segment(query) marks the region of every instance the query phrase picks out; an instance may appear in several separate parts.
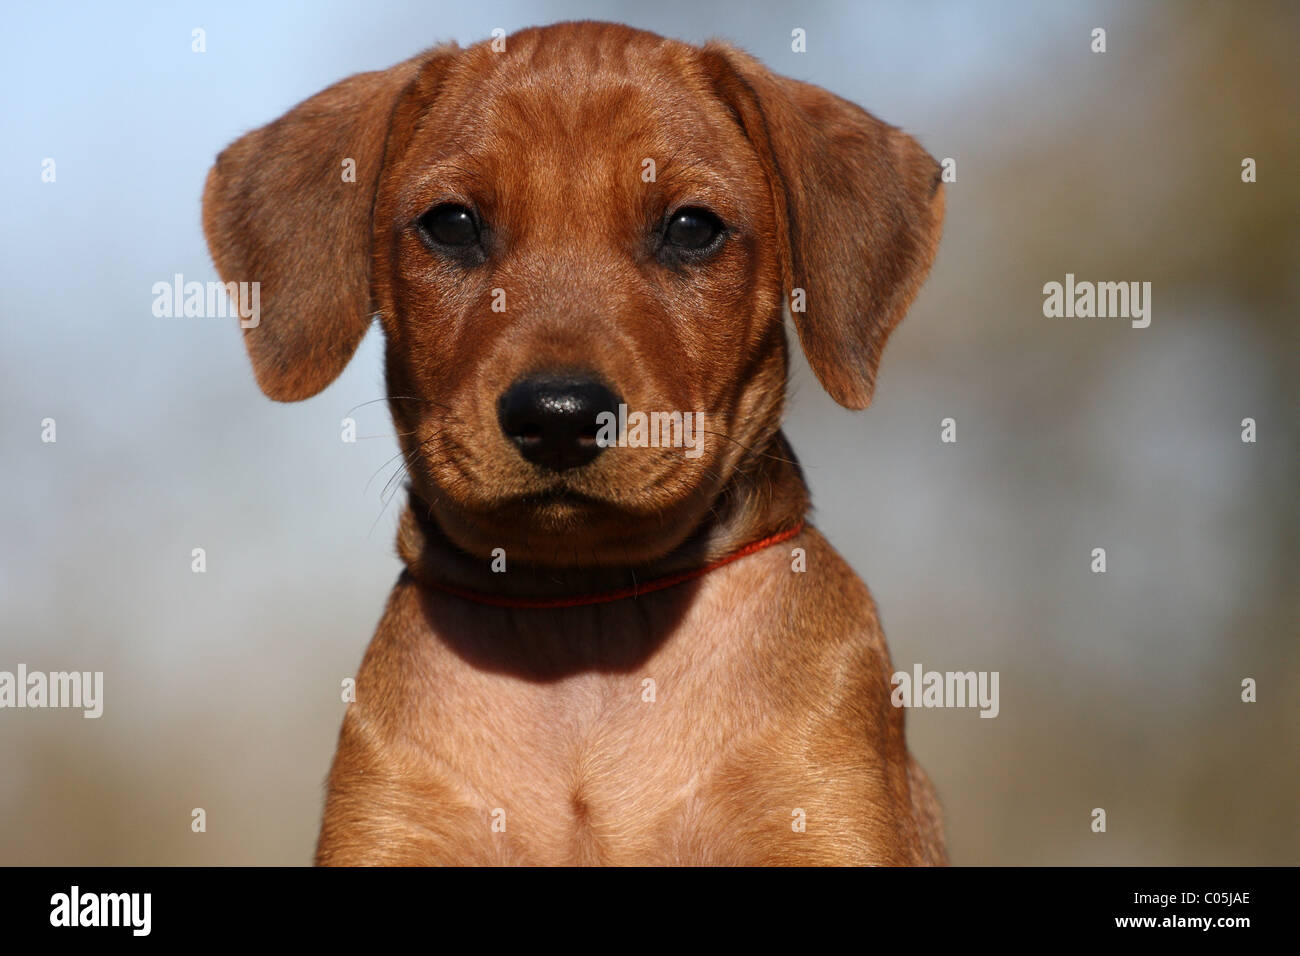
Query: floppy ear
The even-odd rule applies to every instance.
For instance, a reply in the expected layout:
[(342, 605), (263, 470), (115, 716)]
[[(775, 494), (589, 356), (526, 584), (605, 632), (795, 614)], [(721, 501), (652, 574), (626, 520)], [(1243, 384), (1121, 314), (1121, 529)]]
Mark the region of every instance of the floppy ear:
[(245, 342), (259, 386), (269, 397), (282, 401), (302, 400), (320, 392), (342, 372), (368, 328), (372, 316), (370, 288), (371, 212), (384, 154), (389, 121), (399, 97), (438, 50), (433, 50), (384, 71), (355, 74), (305, 101), (279, 119), (242, 137), (223, 151), (209, 173), (203, 197), (203, 225), (214, 263), (225, 282), (259, 282), (260, 315), (244, 318)]
[(759, 155), (772, 187), (777, 215), (786, 295), (803, 288), (805, 311), (790, 310), (805, 354), (823, 387), (840, 405), (862, 409), (870, 402), (881, 353), (889, 335), (905, 314), (930, 268), (939, 241), (944, 204), (939, 165), (910, 136), (823, 89), (773, 74), (750, 56), (716, 42), (702, 49), (704, 68), (716, 92), (730, 106)]

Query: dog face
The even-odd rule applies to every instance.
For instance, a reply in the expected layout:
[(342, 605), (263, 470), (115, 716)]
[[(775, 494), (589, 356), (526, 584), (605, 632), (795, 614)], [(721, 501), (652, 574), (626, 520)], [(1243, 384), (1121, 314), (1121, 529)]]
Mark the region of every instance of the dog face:
[[(406, 433), (412, 479), (453, 541), (478, 554), (506, 544), (510, 553), (535, 557), (563, 550), (577, 562), (664, 552), (694, 525), (747, 448), (766, 444), (776, 423), (784, 378), (780, 277), (771, 194), (760, 164), (741, 129), (681, 48), (656, 42), (560, 42), (538, 32), (512, 41), (501, 55), (479, 46), (442, 74), (429, 70), (399, 114), (379, 185), (375, 222), (375, 286), (388, 344), (388, 379), (392, 394), (435, 397), (438, 403), (393, 401), (399, 432)], [(671, 447), (673, 435), (661, 435), (658, 446), (599, 448), (596, 415), (627, 410), (686, 414), (695, 448)], [(547, 404), (573, 407), (574, 427), (567, 429)]]
[[(341, 371), (377, 310), (385, 333), (390, 403), (413, 486), (454, 544), (477, 556), (502, 546), (519, 561), (561, 565), (639, 562), (665, 554), (696, 528), (722, 489), (766, 447), (779, 427), (786, 369), (783, 311), (789, 307), (810, 363), (827, 390), (844, 405), (862, 408), (870, 398), (880, 351), (930, 267), (943, 214), (936, 164), (909, 137), (823, 90), (774, 76), (746, 55), (717, 44), (701, 49), (614, 25), (581, 23), (524, 31), (495, 48), (435, 49), (390, 70), (346, 79), (233, 145), (217, 160), (205, 194), (205, 228), (223, 278), (262, 282), (262, 321), (245, 335), (260, 385), (275, 399), (314, 395)], [(652, 427), (619, 447), (605, 447), (639, 412)]]

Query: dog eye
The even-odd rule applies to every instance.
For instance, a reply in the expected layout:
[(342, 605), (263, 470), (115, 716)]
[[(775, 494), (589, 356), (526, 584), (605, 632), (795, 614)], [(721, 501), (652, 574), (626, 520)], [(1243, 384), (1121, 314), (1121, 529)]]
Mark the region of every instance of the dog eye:
[(698, 208), (687, 208), (675, 212), (668, 221), (665, 233), (665, 243), (682, 251), (693, 252), (703, 252), (713, 249), (724, 232), (724, 226), (717, 216), (706, 210)]
[(424, 213), (418, 220), (419, 228), (427, 239), (440, 246), (459, 248), (479, 244), (479, 228), (473, 213), (464, 206), (449, 203), (439, 205)]

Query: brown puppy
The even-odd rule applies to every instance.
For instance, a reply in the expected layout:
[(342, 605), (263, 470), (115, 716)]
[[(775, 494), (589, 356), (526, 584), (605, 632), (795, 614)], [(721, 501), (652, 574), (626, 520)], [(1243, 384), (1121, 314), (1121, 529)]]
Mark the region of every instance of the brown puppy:
[[(345, 79), (224, 150), (207, 179), (204, 230), (223, 278), (261, 283), (262, 316), (245, 338), (259, 384), (272, 399), (304, 400), (340, 374), (376, 312), (386, 335), (389, 400), (411, 482), (398, 544), (405, 566), (363, 663), (332, 767), (318, 863), (904, 864), (944, 862), (941, 823), (930, 785), (906, 750), (902, 711), (890, 706), (891, 666), (869, 592), (820, 534), (802, 523), (809, 503), (799, 468), (780, 430), (788, 358), (782, 316), (788, 308), (811, 366), (831, 396), (852, 409), (868, 405), (882, 348), (926, 276), (939, 239), (944, 201), (936, 162), (908, 136), (822, 89), (773, 75), (749, 56), (716, 42), (700, 49), (618, 25), (572, 22), (513, 34), (502, 49), (439, 47), (388, 70)], [(596, 428), (619, 409), (667, 413), (658, 447), (608, 446)]]

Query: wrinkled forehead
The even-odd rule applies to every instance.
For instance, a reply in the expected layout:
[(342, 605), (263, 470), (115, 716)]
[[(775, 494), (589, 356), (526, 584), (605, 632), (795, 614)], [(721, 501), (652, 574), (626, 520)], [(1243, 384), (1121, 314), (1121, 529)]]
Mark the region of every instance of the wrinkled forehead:
[(743, 185), (756, 180), (757, 158), (732, 114), (710, 88), (690, 47), (665, 41), (652, 45), (600, 46), (539, 41), (496, 54), (483, 45), (466, 51), (426, 100), (403, 161), (414, 193), (472, 189), (482, 202), (527, 197), (536, 202), (560, 192), (572, 197), (610, 193), (634, 184), (662, 192), (684, 191), (721, 204), (748, 201)]

